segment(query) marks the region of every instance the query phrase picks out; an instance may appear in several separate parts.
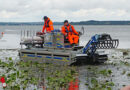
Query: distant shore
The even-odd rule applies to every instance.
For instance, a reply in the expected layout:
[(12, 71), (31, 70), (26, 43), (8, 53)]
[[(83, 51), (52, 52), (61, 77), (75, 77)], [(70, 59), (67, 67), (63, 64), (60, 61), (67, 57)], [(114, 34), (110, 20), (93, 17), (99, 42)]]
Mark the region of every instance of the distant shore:
[[(73, 25), (130, 25), (130, 21), (101, 21), (89, 20), (91, 21), (87, 21), (73, 22), (69, 22)], [(42, 25), (45, 23), (41, 22), (0, 22), (0, 25)], [(63, 25), (63, 22), (54, 22), (54, 25)]]

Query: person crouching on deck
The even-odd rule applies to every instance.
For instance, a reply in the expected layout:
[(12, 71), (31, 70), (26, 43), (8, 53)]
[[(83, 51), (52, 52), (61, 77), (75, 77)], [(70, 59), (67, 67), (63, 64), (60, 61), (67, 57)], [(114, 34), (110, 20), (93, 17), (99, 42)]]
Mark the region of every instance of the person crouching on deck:
[(42, 31), (44, 34), (45, 32), (45, 28), (47, 33), (48, 33), (52, 31), (53, 29), (54, 31), (53, 22), (50, 20), (51, 19), (46, 16), (44, 16), (43, 20), (44, 18), (44, 25)]
[(61, 30), (64, 35), (65, 37), (66, 35), (66, 37), (69, 41), (71, 45), (72, 46), (77, 45), (79, 40), (79, 34), (75, 29), (73, 25), (69, 24), (68, 20), (65, 20), (64, 23), (64, 27), (63, 25), (61, 29), (63, 30)]

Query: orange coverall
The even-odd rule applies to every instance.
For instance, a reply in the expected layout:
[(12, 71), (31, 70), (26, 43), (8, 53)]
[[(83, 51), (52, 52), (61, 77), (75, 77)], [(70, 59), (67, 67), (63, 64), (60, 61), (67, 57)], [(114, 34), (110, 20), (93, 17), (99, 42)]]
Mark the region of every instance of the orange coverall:
[(46, 28), (46, 32), (50, 32), (55, 29), (53, 27), (53, 22), (48, 18), (49, 19), (45, 21), (44, 24), (42, 32), (44, 33), (44, 32)]
[(77, 35), (79, 35), (77, 31), (75, 30), (74, 26), (69, 24), (68, 26), (62, 26), (62, 32), (65, 36), (67, 33), (67, 37), (71, 45), (72, 44), (75, 43), (73, 44), (78, 44), (79, 38), (79, 36)]

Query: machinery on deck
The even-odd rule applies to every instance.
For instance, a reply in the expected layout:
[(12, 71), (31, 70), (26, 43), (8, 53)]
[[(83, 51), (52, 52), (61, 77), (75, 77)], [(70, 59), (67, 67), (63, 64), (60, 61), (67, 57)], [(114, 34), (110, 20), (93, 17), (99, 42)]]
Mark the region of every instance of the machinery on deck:
[[(79, 45), (72, 47), (71, 46), (69, 42), (64, 36), (61, 32), (60, 30), (54, 30), (50, 33), (45, 33), (47, 34), (39, 33), (38, 31), (37, 35), (31, 34), (34, 36), (25, 38), (23, 37), (20, 44), (21, 44), (21, 48), (19, 51), (20, 59), (26, 61), (30, 60), (34, 62), (49, 63), (64, 65), (69, 65), (76, 62), (80, 63), (83, 62), (83, 63), (88, 62), (98, 62), (102, 63), (106, 61), (107, 59), (107, 54), (104, 53), (104, 49), (113, 49), (118, 47), (119, 41), (118, 39), (112, 39), (110, 35), (108, 34), (97, 34), (91, 37), (91, 38), (88, 43), (84, 46), (79, 46)], [(81, 32), (80, 35), (82, 35)], [(99, 50), (103, 49), (102, 50), (102, 51)], [(25, 30), (24, 33), (25, 35)], [(22, 47), (25, 46), (24, 48)]]

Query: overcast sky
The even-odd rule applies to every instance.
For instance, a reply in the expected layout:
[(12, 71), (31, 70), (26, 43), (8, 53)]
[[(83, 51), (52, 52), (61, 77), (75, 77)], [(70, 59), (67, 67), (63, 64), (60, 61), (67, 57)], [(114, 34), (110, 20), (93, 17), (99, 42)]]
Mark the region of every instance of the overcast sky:
[(42, 21), (42, 17), (45, 15), (49, 17), (54, 21), (62, 21), (66, 19), (67, 19), (70, 21), (77, 21), (96, 20), (130, 20), (130, 0), (0, 0), (0, 22), (37, 22)]

